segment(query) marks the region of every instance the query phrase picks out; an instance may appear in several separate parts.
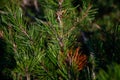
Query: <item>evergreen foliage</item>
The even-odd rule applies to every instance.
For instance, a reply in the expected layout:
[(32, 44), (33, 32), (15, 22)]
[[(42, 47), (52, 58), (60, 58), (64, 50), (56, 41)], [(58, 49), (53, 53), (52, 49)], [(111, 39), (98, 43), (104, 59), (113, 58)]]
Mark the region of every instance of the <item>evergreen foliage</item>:
[[(120, 45), (119, 47), (120, 41), (120, 15), (119, 17), (120, 12), (120, 8), (116, 1), (110, 0), (109, 5), (102, 2), (100, 0), (96, 1), (86, 0), (31, 0), (31, 5), (23, 4), (22, 0), (21, 1), (17, 0), (11, 0), (7, 1), (1, 0), (0, 4), (5, 4), (0, 6), (0, 25), (1, 23), (0, 32), (0, 69), (0, 73), (2, 80), (11, 80), (9, 79), (16, 80), (97, 80), (95, 79), (102, 80), (109, 80), (107, 79), (113, 80), (110, 76), (115, 73), (115, 80), (119, 79), (119, 66), (120, 62), (119, 59)], [(112, 65), (115, 67), (109, 66), (106, 65), (111, 65), (113, 62), (117, 63)], [(39, 4), (34, 4), (34, 1), (38, 1)], [(103, 70), (108, 69), (107, 72)], [(114, 73), (111, 73), (113, 69)], [(104, 1), (107, 3), (107, 0)], [(30, 0), (25, 0), (28, 1)], [(104, 9), (105, 6), (105, 11)]]
[(120, 78), (120, 68), (119, 70), (120, 66), (119, 65), (114, 63), (114, 64), (111, 65), (107, 67), (108, 69), (106, 71), (102, 70), (101, 69), (98, 76), (98, 80), (119, 80)]

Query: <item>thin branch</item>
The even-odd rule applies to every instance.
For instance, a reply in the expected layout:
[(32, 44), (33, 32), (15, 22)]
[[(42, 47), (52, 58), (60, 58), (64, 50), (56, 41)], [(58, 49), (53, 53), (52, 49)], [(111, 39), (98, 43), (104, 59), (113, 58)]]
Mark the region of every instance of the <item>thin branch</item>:
[(31, 43), (32, 45), (33, 43), (33, 39), (30, 39), (32, 38), (28, 35), (27, 31), (20, 26), (21, 31), (25, 34), (23, 35), (26, 35), (30, 41)]
[(71, 33), (75, 28), (74, 26), (70, 28), (70, 30), (63, 36), (65, 37)]
[(90, 4), (87, 9), (84, 13), (82, 17), (79, 21), (82, 22), (87, 16), (89, 11), (92, 7)]
[(7, 14), (7, 12), (0, 10), (0, 14)]
[(3, 38), (3, 32), (4, 31), (0, 30), (0, 38)]

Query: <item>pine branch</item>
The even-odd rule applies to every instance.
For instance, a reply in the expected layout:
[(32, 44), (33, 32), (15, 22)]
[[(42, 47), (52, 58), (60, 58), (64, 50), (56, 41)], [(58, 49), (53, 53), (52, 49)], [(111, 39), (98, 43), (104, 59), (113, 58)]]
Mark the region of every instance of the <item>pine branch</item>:
[(82, 22), (89, 14), (89, 12), (92, 7), (93, 6), (89, 5), (86, 10), (82, 15), (82, 16), (79, 21)]

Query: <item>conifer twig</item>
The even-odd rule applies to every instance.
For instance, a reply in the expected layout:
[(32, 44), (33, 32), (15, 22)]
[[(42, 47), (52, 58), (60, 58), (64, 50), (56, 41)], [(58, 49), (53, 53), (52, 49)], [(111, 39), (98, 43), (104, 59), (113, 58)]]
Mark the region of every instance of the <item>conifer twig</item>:
[(62, 4), (64, 0), (58, 0), (59, 6), (57, 13), (56, 11), (57, 19), (57, 20), (59, 24), (60, 30), (60, 34), (58, 36), (58, 41), (61, 48), (61, 52), (63, 53), (63, 49), (64, 45), (63, 40), (63, 28), (62, 17), (63, 13), (62, 8)]
[(79, 21), (81, 22), (87, 17), (88, 13), (92, 6), (90, 4), (87, 9), (82, 16), (82, 17)]
[(7, 12), (0, 10), (0, 14), (7, 14)]
[(0, 30), (0, 38), (3, 38), (3, 32), (4, 31)]

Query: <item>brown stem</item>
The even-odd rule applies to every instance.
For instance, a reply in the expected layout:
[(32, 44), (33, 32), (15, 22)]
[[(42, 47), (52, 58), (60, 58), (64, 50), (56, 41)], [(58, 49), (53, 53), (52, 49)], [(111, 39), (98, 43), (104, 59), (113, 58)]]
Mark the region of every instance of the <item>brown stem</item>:
[(30, 74), (28, 73), (26, 73), (26, 79), (29, 80), (30, 80)]
[(28, 70), (28, 67), (26, 67), (25, 71), (26, 79), (29, 80), (30, 80), (30, 74)]
[(90, 57), (92, 60), (91, 64), (92, 62), (92, 70), (91, 68), (92, 75), (91, 73), (92, 80), (95, 80), (96, 79), (95, 66), (95, 60), (94, 53), (91, 52)]
[(27, 76), (26, 74), (27, 80), (30, 80), (30, 74), (27, 74)]
[(57, 18), (57, 22), (58, 20), (60, 30), (61, 30), (59, 35), (58, 36), (58, 40), (61, 50), (60, 50), (62, 54), (64, 50), (64, 45), (63, 38), (64, 40), (63, 35), (63, 28), (62, 17), (63, 13), (62, 10), (62, 6), (63, 0), (58, 0), (59, 6), (57, 13), (56, 11)]
[(89, 10), (93, 7), (90, 5), (89, 5), (87, 9), (84, 13), (81, 19), (80, 20), (81, 23), (88, 15)]

